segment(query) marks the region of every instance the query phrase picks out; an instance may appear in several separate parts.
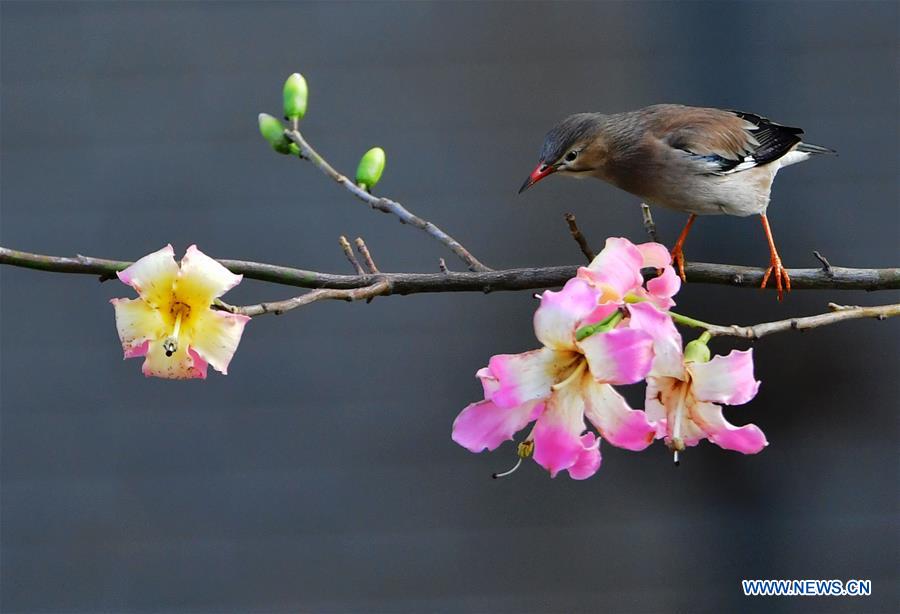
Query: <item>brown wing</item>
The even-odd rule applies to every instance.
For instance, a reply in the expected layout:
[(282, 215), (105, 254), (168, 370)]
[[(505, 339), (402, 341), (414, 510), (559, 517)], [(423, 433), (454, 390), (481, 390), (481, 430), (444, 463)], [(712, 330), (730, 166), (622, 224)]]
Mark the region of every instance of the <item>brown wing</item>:
[(697, 160), (698, 168), (708, 173), (721, 174), (741, 171), (766, 164), (782, 157), (801, 141), (802, 129), (783, 126), (757, 115), (735, 111), (674, 105), (660, 105), (648, 108), (647, 118), (650, 131), (668, 146), (685, 152)]

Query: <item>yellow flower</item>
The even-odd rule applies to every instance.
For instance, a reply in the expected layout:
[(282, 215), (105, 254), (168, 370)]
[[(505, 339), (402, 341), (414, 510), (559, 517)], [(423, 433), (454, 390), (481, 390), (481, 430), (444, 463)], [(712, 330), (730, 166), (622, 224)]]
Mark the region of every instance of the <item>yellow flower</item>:
[(206, 378), (208, 364), (225, 375), (230, 361), (239, 344), (244, 327), (249, 317), (210, 309), (213, 301), (238, 284), (242, 279), (192, 245), (187, 250), (180, 264), (176, 263), (172, 245), (144, 257), (117, 274), (122, 282), (133, 287), (140, 294), (138, 299), (111, 299), (116, 315), (116, 323), (125, 358), (144, 356), (143, 375), (174, 379)]

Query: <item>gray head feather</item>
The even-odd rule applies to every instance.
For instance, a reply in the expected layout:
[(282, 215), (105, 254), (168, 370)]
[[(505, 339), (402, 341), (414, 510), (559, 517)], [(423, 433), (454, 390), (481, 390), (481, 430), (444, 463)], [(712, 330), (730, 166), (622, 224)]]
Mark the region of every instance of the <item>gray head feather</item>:
[(602, 115), (595, 113), (581, 113), (568, 116), (547, 133), (541, 150), (540, 161), (545, 164), (553, 164), (574, 144), (597, 133), (600, 127)]

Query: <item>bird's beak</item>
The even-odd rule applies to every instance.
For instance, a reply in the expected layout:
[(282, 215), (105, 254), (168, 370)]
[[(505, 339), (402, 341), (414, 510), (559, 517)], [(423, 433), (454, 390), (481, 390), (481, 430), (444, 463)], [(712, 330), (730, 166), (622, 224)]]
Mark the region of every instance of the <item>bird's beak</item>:
[(540, 163), (529, 176), (522, 185), (518, 193), (520, 194), (545, 177), (556, 171), (555, 167), (551, 165)]

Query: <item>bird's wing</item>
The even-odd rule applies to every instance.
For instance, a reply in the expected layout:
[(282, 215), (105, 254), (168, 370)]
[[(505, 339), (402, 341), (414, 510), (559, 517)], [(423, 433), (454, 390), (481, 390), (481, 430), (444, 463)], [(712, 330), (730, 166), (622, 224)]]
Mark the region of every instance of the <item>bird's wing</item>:
[(779, 125), (755, 114), (717, 109), (664, 105), (651, 116), (649, 124), (652, 133), (671, 148), (684, 152), (695, 164), (695, 168), (702, 174), (727, 174), (739, 172), (767, 164), (784, 156), (800, 141), (801, 129)]

